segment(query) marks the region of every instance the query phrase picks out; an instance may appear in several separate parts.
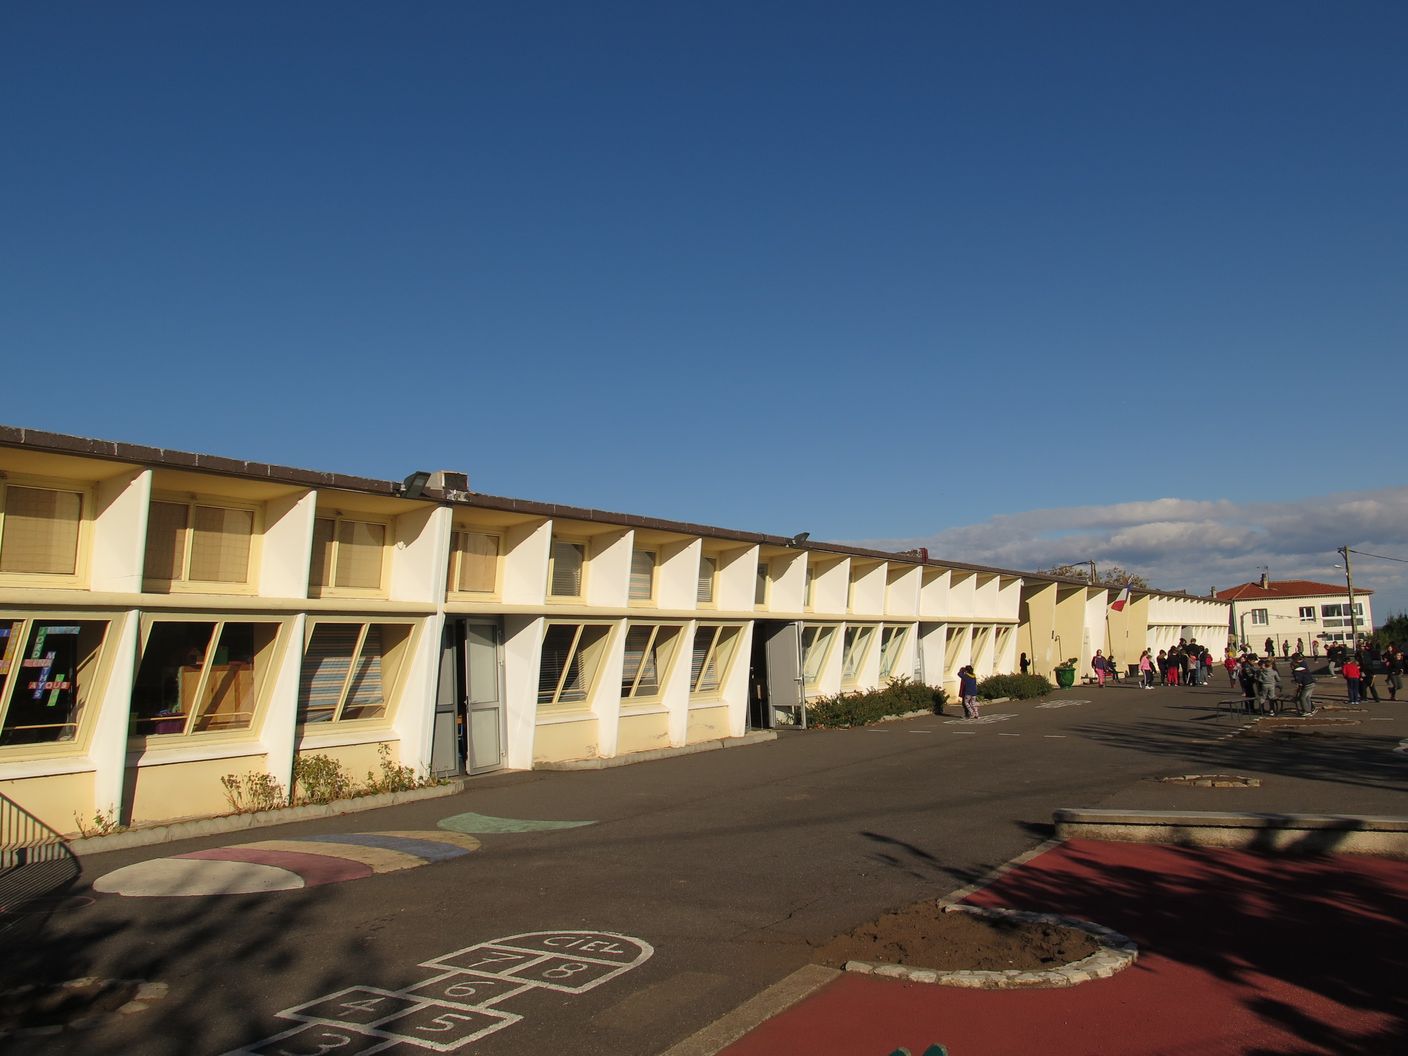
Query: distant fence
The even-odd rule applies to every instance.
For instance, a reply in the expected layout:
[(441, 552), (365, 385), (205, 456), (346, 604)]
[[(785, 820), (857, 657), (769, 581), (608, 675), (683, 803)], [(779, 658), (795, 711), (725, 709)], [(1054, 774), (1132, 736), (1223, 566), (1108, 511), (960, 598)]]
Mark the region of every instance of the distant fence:
[(10, 913), (34, 899), (50, 893), (76, 877), (80, 871), (77, 859), (60, 833), (50, 827), (7, 797), (0, 793), (0, 914)]

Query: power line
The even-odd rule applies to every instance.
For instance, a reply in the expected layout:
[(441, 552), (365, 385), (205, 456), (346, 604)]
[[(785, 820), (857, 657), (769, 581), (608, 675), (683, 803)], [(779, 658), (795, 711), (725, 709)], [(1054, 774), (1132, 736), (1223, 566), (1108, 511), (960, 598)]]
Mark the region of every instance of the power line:
[(1400, 563), (1408, 563), (1408, 559), (1368, 553), (1356, 549), (1348, 548), (1350, 552), (1358, 555), (1383, 560)]

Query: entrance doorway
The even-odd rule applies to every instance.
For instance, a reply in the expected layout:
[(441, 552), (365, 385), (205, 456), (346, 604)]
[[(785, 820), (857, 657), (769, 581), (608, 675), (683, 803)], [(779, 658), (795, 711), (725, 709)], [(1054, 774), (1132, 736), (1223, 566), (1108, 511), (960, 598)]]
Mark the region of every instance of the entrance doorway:
[(444, 627), (432, 744), (431, 772), (435, 776), (482, 773), (501, 768), (506, 750), (502, 674), (502, 630), (499, 621), (449, 617)]
[(759, 621), (755, 623), (749, 677), (749, 728), (754, 729), (772, 729), (782, 727), (806, 727), (801, 660), (801, 625), (795, 622), (773, 621)]

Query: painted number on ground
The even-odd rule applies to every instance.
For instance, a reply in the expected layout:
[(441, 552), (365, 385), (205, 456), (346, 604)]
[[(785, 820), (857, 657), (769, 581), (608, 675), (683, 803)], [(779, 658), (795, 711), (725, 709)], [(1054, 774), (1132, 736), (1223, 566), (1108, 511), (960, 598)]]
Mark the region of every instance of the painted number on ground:
[(521, 993), (545, 989), (579, 995), (641, 965), (653, 955), (653, 946), (638, 938), (601, 931), (548, 931), (513, 935), (450, 952), (419, 965), (441, 973), (396, 992), (368, 986), (351, 987), (279, 1012), (280, 1018), (304, 1021), (301, 1025), (232, 1052), (226, 1056), (360, 1056), (410, 1046), (432, 1052), (457, 1051), (494, 1032), (521, 1021), (523, 1017), (498, 1007)]
[(1079, 699), (1069, 699), (1049, 701), (1035, 706), (1040, 709), (1056, 709), (1087, 704), (1090, 701)]

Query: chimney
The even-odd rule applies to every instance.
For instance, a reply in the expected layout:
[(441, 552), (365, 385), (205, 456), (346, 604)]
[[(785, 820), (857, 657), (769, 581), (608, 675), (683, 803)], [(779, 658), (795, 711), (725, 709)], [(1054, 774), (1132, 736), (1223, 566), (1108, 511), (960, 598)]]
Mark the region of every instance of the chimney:
[(1260, 587), (1263, 589), (1269, 589), (1269, 575), (1267, 571), (1262, 571), (1260, 578)]

